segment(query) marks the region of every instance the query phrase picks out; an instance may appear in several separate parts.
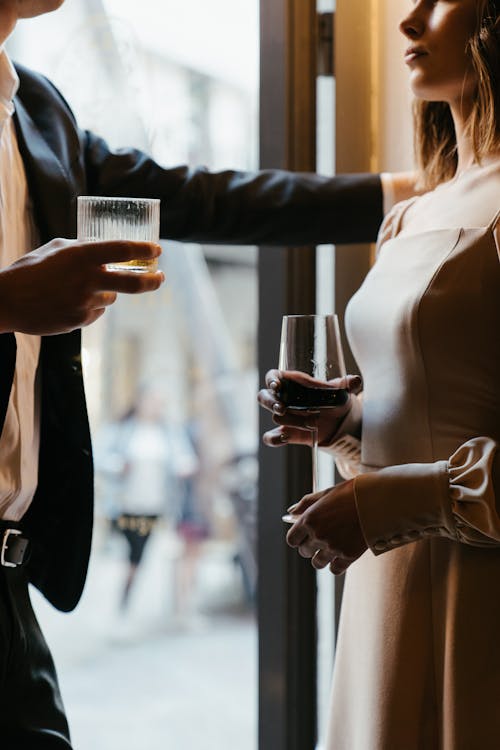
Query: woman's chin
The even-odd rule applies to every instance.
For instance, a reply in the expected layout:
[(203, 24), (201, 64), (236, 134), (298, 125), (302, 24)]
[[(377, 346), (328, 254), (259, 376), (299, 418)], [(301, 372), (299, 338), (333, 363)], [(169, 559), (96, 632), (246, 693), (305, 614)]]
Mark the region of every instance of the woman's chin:
[(416, 99), (431, 102), (440, 102), (447, 101), (447, 98), (441, 94), (431, 87), (423, 85), (412, 85), (411, 90), (413, 94)]

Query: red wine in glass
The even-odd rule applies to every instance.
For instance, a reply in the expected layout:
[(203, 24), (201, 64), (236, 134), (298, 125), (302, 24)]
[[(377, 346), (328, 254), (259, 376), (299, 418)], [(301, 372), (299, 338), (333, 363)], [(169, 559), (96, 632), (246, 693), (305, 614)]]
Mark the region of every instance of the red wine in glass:
[[(346, 379), (346, 372), (338, 319), (336, 315), (289, 315), (283, 317), (281, 335), (279, 361), (279, 371), (297, 371), (308, 376), (312, 382), (305, 385), (302, 380), (285, 379), (280, 395), (282, 401), (290, 408), (307, 409), (340, 406), (344, 405), (349, 397), (346, 389), (328, 387), (327, 382), (336, 379)], [(311, 426), (312, 440), (312, 488), (315, 493), (318, 488), (317, 464), (318, 436), (318, 429)]]
[(344, 388), (336, 388), (329, 386), (307, 386), (292, 379), (282, 378), (281, 383), (281, 387), (278, 394), (280, 399), (287, 407), (306, 410), (309, 409), (330, 408), (342, 406), (347, 402), (349, 396), (348, 391)]

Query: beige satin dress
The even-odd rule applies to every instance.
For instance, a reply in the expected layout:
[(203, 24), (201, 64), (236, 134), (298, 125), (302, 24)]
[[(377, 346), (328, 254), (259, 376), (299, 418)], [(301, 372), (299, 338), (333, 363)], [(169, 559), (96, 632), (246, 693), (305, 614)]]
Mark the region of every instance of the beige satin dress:
[(500, 379), (500, 264), (495, 233), (500, 203), (500, 164), (475, 169), (425, 197), (397, 206), (387, 218), (380, 237), (377, 261), (349, 305), (346, 322), (349, 338), (364, 380), (361, 445), (354, 462), (356, 499), (362, 527), (370, 548), (347, 572), (334, 674), (332, 705), (326, 747), (330, 750), (500, 750)]

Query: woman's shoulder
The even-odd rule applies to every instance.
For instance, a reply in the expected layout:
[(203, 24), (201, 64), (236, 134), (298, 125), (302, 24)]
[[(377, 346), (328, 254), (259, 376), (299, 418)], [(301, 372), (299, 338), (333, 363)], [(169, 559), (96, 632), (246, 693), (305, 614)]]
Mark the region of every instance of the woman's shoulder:
[(405, 234), (410, 234), (433, 230), (460, 228), (477, 228), (489, 226), (500, 208), (500, 160), (484, 165), (476, 165), (414, 200), (404, 211), (398, 230)]
[(401, 234), (405, 236), (432, 230), (459, 228), (476, 228), (490, 226), (500, 209), (500, 159), (494, 159), (485, 164), (475, 165), (448, 181), (440, 184), (431, 190), (396, 203), (387, 213), (380, 228), (377, 243), (377, 254), (385, 242)]
[(417, 195), (395, 203), (385, 216), (380, 228), (377, 240), (377, 253), (386, 241), (395, 237), (399, 232), (403, 222), (404, 216), (411, 206), (419, 200), (420, 196)]

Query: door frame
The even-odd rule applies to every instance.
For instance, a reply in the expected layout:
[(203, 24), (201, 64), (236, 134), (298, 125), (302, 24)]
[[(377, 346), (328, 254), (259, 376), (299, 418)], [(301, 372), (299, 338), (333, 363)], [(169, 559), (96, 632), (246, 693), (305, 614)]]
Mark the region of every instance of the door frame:
[[(314, 570), (286, 545), (281, 515), (288, 506), (310, 491), (309, 478), (311, 474), (310, 451), (288, 446), (286, 450), (272, 450), (261, 446), (259, 454), (259, 500), (258, 543), (259, 576), (258, 595), (259, 655), (259, 750), (313, 750), (317, 739), (316, 579)], [(316, 171), (316, 0), (261, 0), (260, 167)], [(259, 329), (258, 338), (260, 383), (264, 382), (264, 373), (277, 363), (281, 319), (284, 314), (315, 313), (315, 248), (263, 248), (259, 249)], [(271, 427), (270, 417), (261, 411), (260, 434)]]

